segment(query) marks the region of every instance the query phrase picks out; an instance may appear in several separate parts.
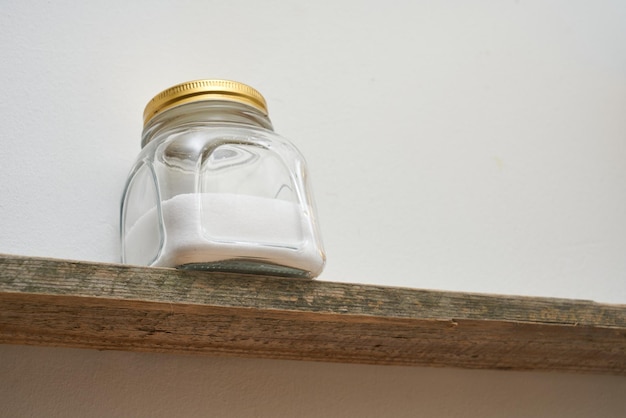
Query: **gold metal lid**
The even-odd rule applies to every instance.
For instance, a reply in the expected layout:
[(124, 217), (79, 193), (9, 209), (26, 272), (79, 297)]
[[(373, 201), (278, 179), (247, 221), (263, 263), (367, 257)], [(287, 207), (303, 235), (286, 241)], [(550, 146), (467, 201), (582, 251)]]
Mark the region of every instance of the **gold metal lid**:
[(233, 101), (249, 105), (267, 115), (267, 105), (263, 96), (255, 89), (245, 84), (234, 81), (224, 80), (199, 80), (182, 83), (171, 87), (158, 94), (146, 105), (143, 116), (144, 118), (144, 126), (156, 115), (169, 108), (185, 103), (203, 100), (224, 100)]

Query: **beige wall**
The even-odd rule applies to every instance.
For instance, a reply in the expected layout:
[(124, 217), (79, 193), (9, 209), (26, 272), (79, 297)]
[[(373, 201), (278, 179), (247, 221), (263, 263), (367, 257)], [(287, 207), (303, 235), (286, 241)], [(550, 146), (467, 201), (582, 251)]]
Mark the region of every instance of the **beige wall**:
[(538, 373), (374, 366), (204, 357), (9, 346), (0, 346), (0, 397), (2, 404), (0, 416), (13, 417), (326, 417), (614, 417), (623, 417), (626, 410), (626, 380), (622, 377), (548, 373)]

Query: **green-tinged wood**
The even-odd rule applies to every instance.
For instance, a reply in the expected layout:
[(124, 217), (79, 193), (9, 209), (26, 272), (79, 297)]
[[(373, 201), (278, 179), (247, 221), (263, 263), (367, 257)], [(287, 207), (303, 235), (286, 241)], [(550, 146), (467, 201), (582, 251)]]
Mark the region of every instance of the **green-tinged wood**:
[(472, 294), (231, 274), (186, 271), (4, 255), (0, 255), (0, 343), (27, 344), (121, 350), (216, 354), (238, 356), (359, 363), (526, 370), (553, 370), (621, 374), (626, 375), (626, 306), (594, 303), (590, 301)]

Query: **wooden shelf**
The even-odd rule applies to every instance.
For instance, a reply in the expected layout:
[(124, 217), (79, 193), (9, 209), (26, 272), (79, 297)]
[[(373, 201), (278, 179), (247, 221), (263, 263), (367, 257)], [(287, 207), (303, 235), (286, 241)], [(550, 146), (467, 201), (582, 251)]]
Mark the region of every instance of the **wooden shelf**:
[(0, 255), (0, 343), (76, 347), (110, 350), (149, 351), (359, 363), (523, 370), (552, 370), (619, 374), (626, 375), (626, 306), (594, 303), (590, 301), (472, 294), (231, 274), (196, 272), (4, 255)]

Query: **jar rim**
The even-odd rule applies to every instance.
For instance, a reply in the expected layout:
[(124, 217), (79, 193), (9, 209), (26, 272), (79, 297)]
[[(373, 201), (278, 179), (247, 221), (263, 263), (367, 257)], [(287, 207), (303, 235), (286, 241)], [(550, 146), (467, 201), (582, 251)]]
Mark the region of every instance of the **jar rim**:
[(243, 83), (235, 81), (219, 79), (202, 79), (181, 83), (168, 88), (160, 92), (149, 101), (144, 110), (143, 116), (144, 122), (144, 127), (156, 115), (168, 109), (181, 104), (204, 100), (224, 100), (237, 102), (249, 105), (262, 112), (264, 116), (268, 115), (267, 105), (264, 97), (255, 89)]

